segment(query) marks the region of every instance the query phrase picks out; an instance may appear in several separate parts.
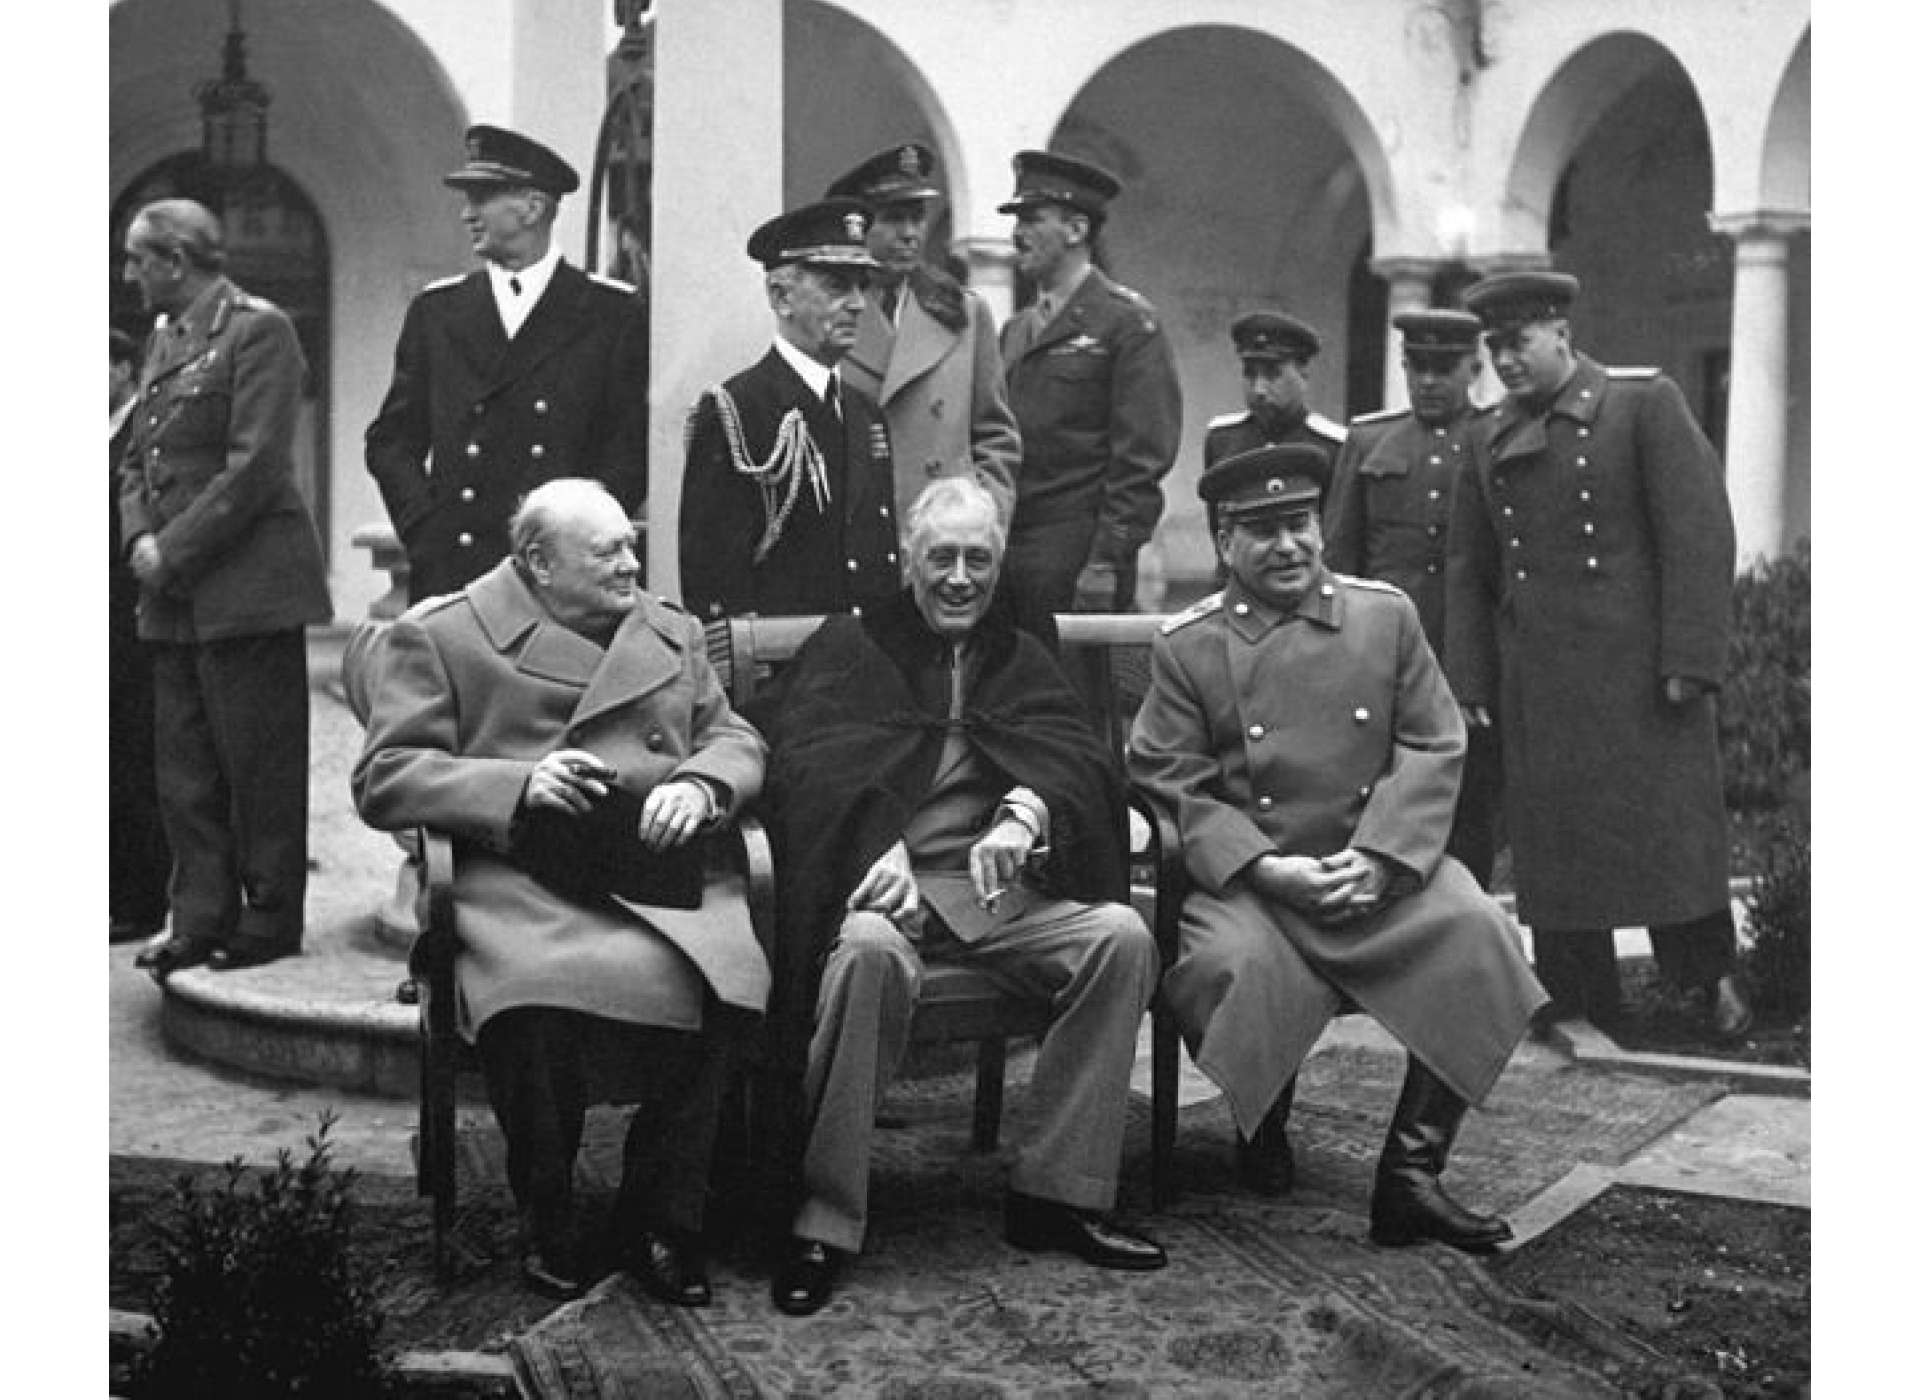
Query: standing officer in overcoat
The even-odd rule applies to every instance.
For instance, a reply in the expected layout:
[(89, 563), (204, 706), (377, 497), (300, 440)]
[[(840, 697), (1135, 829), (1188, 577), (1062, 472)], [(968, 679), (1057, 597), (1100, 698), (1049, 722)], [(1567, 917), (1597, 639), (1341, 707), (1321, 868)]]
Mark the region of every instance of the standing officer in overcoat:
[(559, 200), (579, 185), (577, 173), (552, 150), (518, 133), (482, 124), (467, 131), (467, 163), (443, 181), (465, 195), (461, 218), (483, 267), (429, 284), (409, 305), (397, 345), (390, 389), (365, 438), (365, 458), (408, 559), (411, 600), (454, 591), (490, 568), (508, 553), (507, 522), (520, 497), (543, 481), (569, 476), (598, 478), (633, 516), (645, 504), (649, 345), (645, 299), (629, 285), (582, 271), (565, 261), (552, 237)]
[(1317, 447), (1285, 443), (1224, 460), (1202, 476), (1201, 495), (1219, 514), (1216, 544), (1230, 571), (1225, 588), (1164, 625), (1151, 654), (1151, 682), (1130, 737), (1131, 774), (1176, 814), (1193, 887), (1182, 908), (1180, 954), (1162, 984), (1196, 1065), (1224, 1091), (1240, 1134), (1239, 1174), (1253, 1190), (1274, 1195), (1291, 1188), (1292, 1162), (1284, 1131), (1296, 1071), (1345, 996), (1408, 1047), (1407, 1077), (1379, 1160), (1371, 1206), (1371, 1238), (1389, 1246), (1430, 1239), (1479, 1252), (1511, 1237), (1507, 1224), (1454, 1203), (1438, 1180), (1467, 1105), (1483, 1103), (1544, 996), (1499, 909), (1445, 849), (1465, 746), (1464, 726), (1409, 599), (1393, 586), (1345, 577), (1324, 568), (1317, 509), (1330, 467)]
[(681, 590), (685, 605), (704, 621), (727, 616), (861, 612), (897, 593), (900, 575), (891, 444), (881, 410), (866, 394), (843, 382), (839, 366), (856, 341), (874, 260), (865, 247), (870, 211), (861, 201), (834, 199), (798, 208), (767, 221), (748, 239), (747, 255), (762, 264), (777, 334), (762, 360), (701, 394), (689, 416), (679, 523)]
[[(1471, 399), (1471, 388), (1480, 371), (1478, 319), (1467, 312), (1441, 309), (1406, 312), (1392, 320), (1402, 335), (1402, 361), (1411, 407), (1368, 414), (1352, 420), (1335, 463), (1325, 523), (1327, 564), (1336, 571), (1392, 583), (1414, 600), (1428, 643), (1444, 658), (1446, 563), (1455, 481), (1468, 464), (1477, 426), (1486, 415)], [(1500, 778), (1496, 737), (1490, 727), (1470, 727), (1460, 797), (1448, 849), (1487, 888), (1497, 848), (1496, 818)]]
[(1006, 561), (1007, 583), (1022, 619), (1069, 611), (1129, 611), (1134, 603), (1137, 551), (1150, 539), (1164, 507), (1160, 483), (1175, 462), (1181, 433), (1182, 398), (1169, 343), (1152, 305), (1138, 293), (1112, 281), (1094, 264), (1093, 247), (1121, 182), (1095, 165), (1049, 152), (1025, 150), (1014, 158), (1016, 193), (999, 211), (1015, 216), (1016, 265), (1039, 290), (1035, 302), (1012, 317), (1001, 333), (1009, 396), (1022, 439), (1022, 460)]
[(854, 345), (838, 366), (842, 379), (881, 405), (893, 447), (895, 509), (902, 521), (921, 490), (936, 478), (970, 472), (995, 498), (1009, 519), (1022, 446), (1007, 395), (994, 319), (983, 298), (925, 260), (930, 208), (941, 195), (932, 181), (936, 158), (927, 146), (909, 142), (881, 151), (834, 181), (825, 197), (860, 199), (873, 209), (865, 246), (877, 263)]
[(317, 532), (295, 480), (293, 442), (306, 366), (293, 325), (284, 313), (225, 278), (222, 227), (212, 212), (189, 200), (162, 200), (140, 210), (125, 236), (125, 277), (139, 286), (146, 308), (162, 314), (149, 346), (120, 477), (121, 534), (127, 560), (140, 584), (139, 635), (153, 650), (158, 793), (173, 860), (171, 935), (137, 959), (157, 976), (204, 962), (222, 970), (249, 967), (299, 952), (302, 940), (307, 867), (309, 704), (304, 627), (330, 620), (331, 610)]
[(1537, 967), (1560, 1015), (1586, 1015), (1603, 1026), (1619, 1014), (1613, 928), (1647, 925), (1664, 976), (1705, 993), (1714, 1027), (1726, 1036), (1743, 1032), (1753, 1016), (1735, 970), (1735, 933), (1728, 898), (1729, 853), (1714, 700), (1726, 666), (1735, 557), (1734, 526), (1721, 467), (1674, 382), (1654, 370), (1606, 368), (1573, 348), (1566, 314), (1580, 287), (1570, 275), (1545, 272), (1496, 275), (1466, 289), (1464, 303), (1485, 325), (1488, 351), (1509, 396), (1490, 415), (1484, 458), (1460, 480), (1450, 545), (1446, 661), (1450, 680), (1472, 724), (1500, 720), (1519, 918), (1533, 930)]

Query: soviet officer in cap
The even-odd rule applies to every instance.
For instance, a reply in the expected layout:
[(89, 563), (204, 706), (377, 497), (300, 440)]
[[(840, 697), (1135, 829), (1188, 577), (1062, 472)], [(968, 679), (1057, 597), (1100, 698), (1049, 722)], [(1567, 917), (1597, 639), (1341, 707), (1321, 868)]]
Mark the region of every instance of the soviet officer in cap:
[(642, 297), (627, 284), (584, 272), (565, 261), (552, 237), (559, 201), (579, 186), (577, 173), (552, 150), (519, 133), (481, 124), (466, 133), (467, 163), (444, 179), (465, 197), (460, 215), (482, 268), (429, 284), (409, 305), (399, 336), (390, 388), (366, 434), (365, 457), (408, 558), (412, 600), (454, 591), (487, 571), (508, 554), (508, 521), (520, 497), (546, 480), (579, 476), (601, 480), (632, 515), (640, 512), (646, 493), (648, 322)]
[(1319, 333), (1304, 321), (1277, 311), (1257, 310), (1238, 316), (1230, 325), (1230, 335), (1240, 361), (1246, 408), (1216, 417), (1209, 421), (1204, 448), (1204, 464), (1209, 467), (1220, 461), (1264, 445), (1297, 442), (1319, 447), (1332, 459), (1347, 438), (1344, 427), (1307, 407), (1309, 369), (1322, 344)]
[(1559, 1017), (1583, 1015), (1605, 1027), (1620, 1009), (1613, 928), (1646, 925), (1664, 977), (1700, 992), (1714, 1028), (1729, 1036), (1744, 1032), (1753, 1016), (1736, 971), (1735, 931), (1728, 900), (1729, 854), (1714, 700), (1726, 666), (1735, 562), (1734, 526), (1720, 464), (1674, 382), (1654, 370), (1605, 367), (1575, 349), (1566, 315), (1580, 288), (1570, 275), (1545, 272), (1496, 275), (1467, 288), (1463, 300), (1485, 326), (1487, 350), (1508, 394), (1487, 421), (1485, 454), (1460, 480), (1449, 549), (1446, 666), (1471, 724), (1499, 717), (1518, 915), (1533, 931), (1537, 967)]
[(935, 158), (928, 146), (909, 142), (880, 151), (834, 181), (826, 197), (859, 199), (873, 209), (865, 246), (877, 264), (855, 343), (838, 368), (842, 379), (880, 404), (892, 439), (895, 501), (903, 520), (921, 489), (939, 477), (969, 473), (999, 501), (1004, 520), (1010, 517), (1021, 448), (1019, 434), (1008, 402), (994, 317), (983, 299), (927, 260), (929, 220), (941, 193), (933, 181)]
[(1094, 263), (1094, 244), (1121, 183), (1096, 165), (1049, 152), (1027, 151), (1015, 156), (1016, 191), (1000, 211), (1014, 216), (1015, 265), (1036, 287), (1037, 300), (1010, 319), (1001, 336), (1009, 393), (1022, 438), (1022, 460), (1006, 561), (1008, 583), (1021, 618), (1070, 611), (1128, 611), (1134, 603), (1137, 551), (1150, 539), (1165, 505), (1160, 483), (1175, 462), (1181, 432), (1182, 400), (1171, 350), (1153, 307), (1139, 293), (1111, 281)]
[(1455, 1204), (1438, 1181), (1467, 1105), (1483, 1103), (1544, 996), (1501, 911), (1445, 850), (1465, 747), (1465, 728), (1410, 600), (1395, 587), (1333, 573), (1324, 566), (1318, 508), (1330, 465), (1318, 447), (1285, 443), (1238, 455), (1206, 469), (1200, 494), (1218, 513), (1217, 547), (1230, 575), (1224, 588), (1164, 625), (1152, 648), (1150, 685), (1130, 736), (1130, 772), (1176, 814), (1192, 886), (1182, 908), (1179, 955), (1161, 985), (1197, 1066), (1223, 1090), (1239, 1132), (1239, 1179), (1262, 1195), (1290, 1190), (1294, 1166), (1285, 1131), (1297, 1069), (1345, 997), (1369, 1013), (1408, 1047), (1407, 1074), (1379, 1161), (1371, 1203), (1371, 1238), (1388, 1246), (1430, 1240), (1482, 1252), (1511, 1237), (1506, 1223)]
[[(1444, 657), (1446, 558), (1455, 482), (1474, 449), (1474, 432), (1486, 413), (1474, 404), (1470, 390), (1481, 368), (1479, 319), (1463, 311), (1438, 309), (1403, 313), (1392, 320), (1402, 337), (1402, 366), (1411, 406), (1354, 418), (1335, 464), (1325, 521), (1327, 564), (1334, 570), (1392, 583), (1414, 600), (1429, 644)], [(1469, 728), (1468, 752), (1449, 850), (1485, 887), (1490, 883), (1497, 846), (1496, 821), (1499, 785), (1498, 748), (1491, 728)]]
[(840, 365), (857, 339), (875, 261), (866, 249), (869, 207), (857, 200), (835, 199), (808, 205), (773, 218), (752, 233), (746, 252), (762, 265), (775, 331), (772, 347), (758, 362), (701, 395), (690, 414), (679, 521), (681, 588), (685, 605), (700, 617), (861, 612), (898, 592), (900, 576), (892, 459), (886, 423), (874, 400), (841, 380)]

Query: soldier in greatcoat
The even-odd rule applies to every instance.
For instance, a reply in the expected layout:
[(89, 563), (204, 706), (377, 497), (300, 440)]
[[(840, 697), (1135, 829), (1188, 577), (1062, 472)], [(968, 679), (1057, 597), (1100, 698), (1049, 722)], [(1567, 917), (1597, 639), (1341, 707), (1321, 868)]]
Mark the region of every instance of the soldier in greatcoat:
[[(1480, 321), (1466, 312), (1441, 309), (1401, 313), (1392, 322), (1402, 335), (1402, 362), (1410, 405), (1353, 419), (1335, 463), (1325, 518), (1326, 561), (1333, 570), (1392, 583), (1413, 599), (1429, 643), (1444, 659), (1446, 562), (1455, 481), (1469, 461), (1477, 425), (1486, 415), (1472, 400), (1471, 387), (1480, 371)], [(1491, 728), (1470, 727), (1460, 798), (1448, 848), (1486, 888), (1490, 883), (1497, 846), (1496, 818), (1500, 778), (1496, 737)]]
[(544, 481), (575, 475), (601, 480), (633, 516), (645, 502), (649, 346), (645, 298), (630, 285), (580, 270), (563, 259), (552, 233), (560, 199), (579, 185), (577, 173), (551, 149), (519, 133), (482, 124), (467, 131), (467, 163), (444, 179), (466, 197), (461, 215), (483, 267), (429, 284), (409, 305), (396, 348), (391, 386), (365, 437), (365, 459), (407, 555), (411, 600), (454, 591), (488, 570), (508, 553), (507, 521), (522, 495)]
[(900, 579), (892, 458), (887, 425), (876, 403), (842, 379), (841, 362), (856, 341), (874, 261), (865, 247), (870, 208), (859, 200), (834, 199), (798, 208), (767, 221), (748, 240), (747, 255), (762, 265), (776, 329), (772, 347), (757, 363), (702, 393), (688, 417), (679, 527), (681, 590), (685, 605), (704, 621), (729, 616), (862, 612), (895, 595)]
[(1609, 368), (1574, 350), (1566, 314), (1580, 286), (1569, 274), (1508, 273), (1475, 283), (1463, 300), (1485, 327), (1488, 351), (1508, 393), (1486, 424), (1484, 456), (1460, 480), (1450, 545), (1446, 666), (1470, 723), (1500, 722), (1519, 918), (1533, 930), (1537, 967), (1560, 1015), (1585, 1015), (1604, 1026), (1619, 1014), (1613, 928), (1647, 925), (1664, 976), (1703, 993), (1715, 1028), (1729, 1036), (1744, 1031), (1753, 1016), (1736, 971), (1736, 943), (1728, 896), (1729, 852), (1713, 693), (1725, 675), (1736, 542), (1722, 469), (1675, 383), (1655, 370)]
[(1503, 913), (1445, 851), (1465, 746), (1464, 726), (1409, 599), (1392, 586), (1335, 574), (1324, 567), (1317, 510), (1330, 467), (1317, 447), (1286, 443), (1223, 460), (1202, 477), (1201, 496), (1218, 510), (1217, 546), (1230, 571), (1225, 587), (1165, 625), (1152, 650), (1150, 684), (1129, 741), (1131, 773), (1176, 813), (1193, 888), (1182, 907), (1180, 953), (1162, 985), (1196, 1065), (1223, 1090), (1239, 1133), (1239, 1176), (1253, 1190), (1274, 1195), (1291, 1188), (1292, 1160), (1284, 1131), (1296, 1071), (1346, 997), (1408, 1047), (1407, 1075), (1378, 1164), (1371, 1206), (1371, 1238), (1391, 1246), (1432, 1239), (1475, 1252), (1511, 1237), (1505, 1222), (1467, 1210), (1449, 1198), (1438, 1180), (1468, 1104), (1482, 1104), (1545, 995), (1530, 973)]

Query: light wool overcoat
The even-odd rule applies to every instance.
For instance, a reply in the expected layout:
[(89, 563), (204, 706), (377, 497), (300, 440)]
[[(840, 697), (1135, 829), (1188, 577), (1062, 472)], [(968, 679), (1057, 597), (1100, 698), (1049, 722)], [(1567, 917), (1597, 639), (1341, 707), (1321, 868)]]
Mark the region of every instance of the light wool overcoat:
[(710, 870), (703, 905), (698, 911), (645, 907), (591, 909), (559, 896), (504, 859), (511, 822), (534, 763), (563, 746), (587, 749), (618, 772), (617, 784), (639, 796), (673, 777), (696, 775), (715, 781), (729, 796), (729, 817), (760, 791), (766, 749), (757, 731), (732, 711), (706, 655), (701, 627), (680, 609), (646, 598), (604, 648), (551, 619), (508, 559), (460, 592), (416, 605), (381, 636), (370, 657), (371, 703), (365, 745), (351, 778), (356, 807), (370, 826), (391, 831), (423, 823), (456, 837), (455, 907), (461, 950), (456, 964), (463, 1031), (470, 1036), (498, 1011), (523, 1004), (569, 1008), (612, 1019), (682, 1029), (700, 1028), (706, 988), (726, 1004), (764, 1010), (771, 976), (750, 924), (741, 878)]

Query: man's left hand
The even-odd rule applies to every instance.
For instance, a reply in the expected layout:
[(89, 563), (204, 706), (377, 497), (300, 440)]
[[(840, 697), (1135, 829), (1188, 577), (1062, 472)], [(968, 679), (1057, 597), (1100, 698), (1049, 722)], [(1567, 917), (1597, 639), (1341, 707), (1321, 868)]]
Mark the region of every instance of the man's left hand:
[(128, 563), (137, 581), (143, 585), (151, 585), (162, 564), (162, 554), (153, 534), (144, 534), (134, 541), (128, 555)]
[(983, 907), (991, 911), (998, 899), (1016, 880), (1033, 850), (1035, 836), (1025, 824), (1015, 818), (1002, 818), (970, 849), (969, 870), (975, 892)]
[(1317, 913), (1322, 921), (1336, 927), (1362, 919), (1379, 910), (1390, 880), (1391, 871), (1386, 861), (1372, 853), (1350, 847), (1321, 859), (1322, 870), (1337, 877), (1337, 883), (1323, 897)]
[(643, 805), (638, 828), (639, 839), (649, 850), (667, 850), (683, 845), (695, 835), (714, 815), (713, 803), (707, 789), (700, 783), (681, 780), (659, 784), (649, 793)]
[(1704, 694), (1707, 688), (1702, 682), (1693, 678), (1681, 676), (1668, 676), (1663, 679), (1664, 697), (1668, 704), (1677, 707), (1690, 703)]

